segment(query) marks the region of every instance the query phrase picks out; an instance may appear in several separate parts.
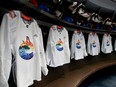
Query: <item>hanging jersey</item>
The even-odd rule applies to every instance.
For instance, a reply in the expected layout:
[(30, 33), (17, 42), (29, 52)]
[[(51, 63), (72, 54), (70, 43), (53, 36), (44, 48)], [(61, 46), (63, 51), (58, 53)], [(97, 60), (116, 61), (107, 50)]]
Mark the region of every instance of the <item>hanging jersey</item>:
[(116, 52), (116, 40), (115, 38), (114, 49)]
[[(10, 87), (8, 85), (8, 81), (10, 73), (11, 67), (11, 59), (12, 61), (11, 54), (11, 50), (8, 50), (11, 48), (9, 39), (10, 37), (9, 33), (11, 33), (9, 32), (13, 30), (12, 29), (16, 26), (17, 26), (16, 20), (18, 19), (18, 12), (17, 11), (13, 12), (10, 11), (9, 13), (6, 13), (3, 17), (1, 25), (0, 36), (0, 48), (1, 46), (0, 53), (0, 58), (1, 64), (0, 62), (0, 67), (1, 71), (0, 69), (0, 75), (3, 75), (1, 76), (0, 77), (0, 87)], [(17, 18), (15, 14), (15, 12), (17, 14)]]
[(46, 56), (47, 64), (52, 67), (62, 66), (61, 65), (71, 62), (70, 61), (70, 57), (69, 42), (68, 33), (66, 29), (65, 28), (61, 26), (53, 25), (50, 29), (48, 39), (46, 52)]
[(112, 39), (110, 35), (109, 33), (109, 35), (105, 33), (103, 36), (102, 43), (101, 51), (104, 53), (111, 53), (113, 51), (112, 44), (112, 40), (110, 39)]
[(71, 59), (74, 58), (76, 60), (82, 59), (86, 56), (87, 56), (86, 48), (84, 35), (83, 35), (81, 31), (81, 33), (77, 33), (77, 31), (74, 31), (72, 38), (71, 47)]
[(2, 21), (1, 28), (0, 37), (1, 39), (0, 44), (2, 48), (1, 50), (0, 48), (1, 54), (2, 64), (3, 72), (2, 72), (4, 76), (6, 82), (7, 81), (8, 81), (10, 73), (11, 67), (12, 55), (11, 55), (12, 53), (15, 58), (15, 62), (16, 66), (15, 71), (17, 86), (18, 87), (27, 87), (31, 85), (32, 85), (34, 80), (40, 81), (41, 79), (41, 71), (46, 75), (48, 74), (48, 70), (46, 64), (45, 55), (43, 45), (43, 39), (41, 30), (38, 25), (36, 21), (32, 18), (32, 20), (30, 21), (28, 21), (22, 18), (21, 16), (21, 12), (17, 11), (12, 11), (14, 12), (16, 17), (12, 19), (9, 15), (9, 13), (5, 14)]
[(91, 31), (91, 33), (89, 33), (88, 37), (88, 41), (87, 46), (88, 54), (92, 55), (93, 56), (98, 55), (100, 52), (100, 45), (98, 36), (95, 32), (94, 35)]

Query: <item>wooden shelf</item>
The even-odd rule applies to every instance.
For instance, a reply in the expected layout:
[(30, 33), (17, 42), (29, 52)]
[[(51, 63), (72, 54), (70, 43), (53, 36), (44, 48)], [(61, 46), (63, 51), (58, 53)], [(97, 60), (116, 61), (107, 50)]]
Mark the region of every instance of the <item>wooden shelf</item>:
[[(18, 10), (23, 9), (30, 9), (34, 12), (38, 14), (34, 15), (34, 18), (38, 18), (36, 19), (40, 21), (39, 22), (41, 21), (43, 23), (37, 23), (39, 24), (47, 27), (51, 27), (51, 25), (61, 25), (67, 28), (68, 31), (73, 31), (77, 29), (81, 29), (83, 32), (87, 32), (87, 33), (92, 31), (96, 31), (98, 33), (110, 32), (112, 34), (116, 34), (116, 31), (110, 30), (112, 31), (107, 30), (97, 29), (90, 28), (76, 25), (77, 24), (70, 23), (60, 19), (56, 17), (55, 16), (48, 13), (36, 7), (33, 7), (35, 6), (31, 4), (31, 3), (24, 0), (13, 0), (6, 2), (10, 4), (9, 5), (8, 7), (7, 5), (2, 7), (5, 7), (7, 10), (9, 6), (10, 7), (14, 10), (16, 7), (14, 6), (19, 5), (17, 9), (20, 9)], [(13, 5), (9, 3), (16, 3), (16, 5)], [(3, 5), (6, 3), (1, 3)], [(24, 7), (21, 7), (22, 6)]]

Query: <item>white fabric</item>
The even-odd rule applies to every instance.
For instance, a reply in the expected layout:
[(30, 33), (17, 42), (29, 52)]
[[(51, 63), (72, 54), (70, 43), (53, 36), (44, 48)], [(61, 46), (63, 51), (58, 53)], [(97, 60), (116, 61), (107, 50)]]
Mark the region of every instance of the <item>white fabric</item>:
[(56, 10), (55, 13), (56, 13), (56, 17), (59, 17), (63, 14), (58, 10)]
[(76, 4), (77, 6), (77, 2), (73, 2), (73, 4), (68, 7), (72, 12), (73, 15), (76, 11), (77, 9), (77, 8)]
[[(3, 18), (1, 26), (0, 39), (1, 39), (0, 44), (2, 48), (3, 49), (0, 49), (1, 54), (2, 66), (3, 71), (0, 71), (3, 75), (4, 79), (4, 81), (0, 80), (0, 82), (4, 82), (4, 84), (6, 84), (9, 78), (10, 73), (11, 69), (12, 53), (15, 58), (15, 65), (16, 63), (15, 69), (15, 73), (16, 77), (17, 87), (27, 87), (31, 85), (32, 85), (34, 80), (40, 81), (41, 79), (41, 70), (45, 76), (46, 75), (48, 74), (48, 71), (46, 63), (44, 50), (43, 45), (43, 39), (41, 30), (36, 21), (33, 18), (33, 22), (28, 26), (30, 27), (27, 28), (25, 23), (24, 23), (19, 11), (14, 11), (16, 15), (16, 17), (12, 19), (9, 15), (9, 13), (5, 14)], [(8, 87), (9, 86), (2, 86), (4, 87)], [(0, 84), (0, 87), (2, 87), (1, 85), (3, 84)], [(1, 64), (0, 66), (1, 68)]]
[(95, 32), (94, 35), (92, 31), (91, 33), (89, 33), (88, 37), (88, 41), (87, 46), (88, 54), (92, 55), (93, 56), (98, 55), (100, 52), (100, 45), (98, 36)]
[[(0, 53), (0, 57), (1, 55), (0, 60), (1, 61), (0, 66), (2, 70), (0, 70), (0, 72), (2, 75), (0, 78), (0, 82), (3, 84), (0, 84), (0, 87), (9, 87), (7, 81), (8, 81), (11, 69), (11, 65), (12, 67), (11, 63), (12, 59), (11, 55), (12, 57), (11, 52), (11, 48), (10, 41), (9, 41), (11, 36), (10, 35), (10, 30), (11, 32), (16, 25), (17, 27), (16, 22), (17, 18), (18, 20), (18, 16), (14, 18), (13, 19), (14, 16), (10, 14), (10, 11), (9, 13), (4, 15), (2, 21), (1, 25), (0, 38), (0, 48), (1, 46)], [(17, 10), (16, 13), (18, 14)]]
[(103, 24), (107, 25), (111, 25), (112, 24), (112, 20), (110, 18), (106, 18), (103, 22)]
[(52, 1), (56, 4), (62, 0), (54, 0)]
[(78, 12), (80, 15), (84, 13), (86, 11), (84, 9), (80, 8)]
[[(8, 87), (8, 84), (4, 74), (3, 73), (3, 60), (1, 59), (1, 49), (0, 51), (0, 87)], [(0, 49), (2, 48), (0, 44)], [(0, 31), (1, 33), (1, 29), (0, 27)], [(0, 41), (1, 43), (1, 39), (0, 37)]]
[(92, 21), (97, 22), (95, 23), (100, 23), (102, 21), (97, 17), (92, 17)]
[(84, 9), (80, 8), (78, 12), (80, 15), (86, 18), (88, 18), (90, 15), (87, 13), (86, 13)]
[(83, 32), (77, 33), (77, 31), (74, 31), (72, 38), (71, 45), (71, 59), (75, 58), (73, 59), (77, 60), (82, 59), (86, 56), (87, 56), (86, 47), (84, 35), (81, 33)]
[(112, 23), (113, 22), (107, 21), (106, 20), (106, 25), (111, 25)]
[(79, 14), (84, 17), (87, 18), (90, 16), (90, 13), (87, 13), (85, 10), (85, 4), (84, 6), (81, 2), (81, 4), (79, 4), (77, 8), (80, 8), (78, 10), (78, 14)]
[(87, 19), (88, 21), (92, 20), (94, 22), (98, 23), (102, 22), (102, 19), (98, 14), (92, 13), (90, 17)]
[(77, 5), (77, 2), (72, 2), (74, 3), (70, 6), (73, 7)]
[(115, 38), (114, 49), (116, 52), (116, 40)]
[(106, 32), (103, 36), (102, 41), (101, 51), (104, 53), (111, 53), (113, 51), (112, 44), (112, 36), (111, 38), (110, 34), (106, 34)]
[(48, 39), (46, 50), (46, 58), (48, 66), (52, 67), (56, 67), (61, 66), (65, 64), (70, 63), (70, 56), (69, 43), (69, 39), (67, 30), (63, 27), (61, 28), (63, 29), (59, 29), (58, 30), (57, 25), (53, 25), (50, 29)]

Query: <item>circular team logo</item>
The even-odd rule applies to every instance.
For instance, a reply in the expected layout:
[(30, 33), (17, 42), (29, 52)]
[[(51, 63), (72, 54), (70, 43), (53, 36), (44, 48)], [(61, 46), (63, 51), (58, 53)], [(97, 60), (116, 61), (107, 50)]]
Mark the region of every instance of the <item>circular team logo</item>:
[(59, 51), (62, 51), (64, 49), (63, 46), (63, 42), (61, 40), (60, 38), (56, 45), (56, 49)]
[(110, 46), (110, 44), (108, 40), (106, 45), (109, 46)]
[(34, 49), (33, 45), (28, 36), (26, 36), (26, 41), (22, 41), (22, 43), (19, 48), (19, 53), (20, 57), (26, 60), (32, 59), (31, 58), (35, 55), (33, 53)]
[(96, 42), (94, 40), (93, 45), (94, 49), (96, 46)]
[(96, 46), (94, 43), (93, 45), (94, 49)]
[(79, 39), (76, 44), (76, 48), (79, 49), (81, 48)]

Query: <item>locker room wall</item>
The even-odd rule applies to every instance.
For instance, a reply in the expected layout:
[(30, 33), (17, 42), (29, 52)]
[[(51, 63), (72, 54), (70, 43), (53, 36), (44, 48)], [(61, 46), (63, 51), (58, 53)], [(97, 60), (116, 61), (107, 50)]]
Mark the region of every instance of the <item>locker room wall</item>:
[[(35, 81), (33, 85), (29, 87), (43, 87), (47, 84), (48, 84), (57, 79), (61, 77), (67, 73), (77, 69), (81, 69), (80, 68), (85, 66), (89, 63), (99, 61), (97, 60), (102, 60), (109, 59), (109, 60), (116, 57), (116, 52), (112, 52), (111, 54), (105, 54), (101, 53), (97, 56), (93, 56), (95, 57), (88, 55), (90, 56), (85, 57), (85, 58), (80, 60), (76, 60), (72, 59), (71, 62), (71, 63), (63, 65), (63, 66), (58, 67), (54, 68), (48, 67), (49, 71), (48, 75), (45, 77), (46, 76), (42, 76), (42, 81), (39, 82)], [(40, 26), (43, 32), (42, 31), (44, 40), (44, 46), (46, 50), (46, 48), (47, 41), (49, 30), (49, 28), (48, 27)], [(22, 10), (26, 10), (22, 8), (19, 7), (23, 7), (20, 5), (15, 4), (17, 3), (10, 3), (9, 5), (7, 4), (1, 4), (3, 5), (7, 5), (4, 7), (11, 9), (13, 9), (15, 6), (15, 10), (16, 8), (20, 9), (19, 8)], [(9, 81), (10, 87), (16, 87), (16, 86), (13, 79), (12, 72), (11, 73)], [(73, 31), (68, 31), (69, 33), (69, 43), (71, 42)], [(101, 45), (102, 39), (103, 34), (98, 34), (100, 42), (100, 46)], [(88, 33), (84, 32), (85, 39), (86, 41), (86, 45), (87, 43), (88, 37)], [(112, 36), (112, 41), (114, 47), (114, 41), (116, 36), (114, 35), (110, 35)], [(46, 16), (41, 16), (44, 14), (38, 16), (40, 16), (39, 18), (44, 20), (47, 18), (43, 18)], [(33, 11), (37, 14), (38, 12)], [(56, 24), (57, 22), (58, 21), (54, 21)], [(29, 10), (31, 9), (27, 10), (28, 11), (32, 12)], [(52, 21), (54, 20), (50, 20), (50, 21), (54, 22)], [(49, 17), (48, 21), (49, 19), (50, 19)], [(33, 15), (34, 17), (34, 14)]]

